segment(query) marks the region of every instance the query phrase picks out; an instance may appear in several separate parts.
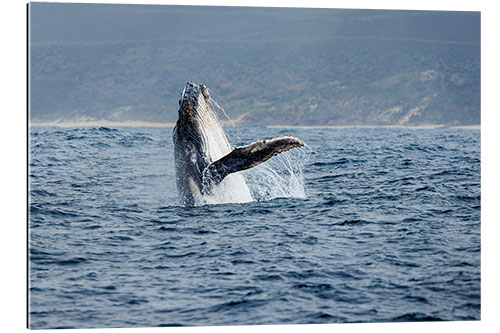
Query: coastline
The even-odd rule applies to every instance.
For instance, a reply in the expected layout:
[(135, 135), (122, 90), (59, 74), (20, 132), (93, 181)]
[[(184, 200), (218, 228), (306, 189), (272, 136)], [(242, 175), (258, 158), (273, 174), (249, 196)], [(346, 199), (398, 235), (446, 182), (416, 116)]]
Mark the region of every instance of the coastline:
[(272, 128), (308, 128), (312, 129), (317, 128), (339, 129), (350, 128), (394, 128), (417, 129), (434, 129), (441, 128), (462, 129), (481, 130), (480, 125), (460, 125), (456, 126), (438, 125), (421, 125), (415, 126), (393, 125), (309, 125), (305, 126), (299, 125), (268, 125), (265, 127)]
[(175, 123), (158, 123), (143, 121), (127, 121), (123, 122), (113, 121), (107, 121), (104, 120), (100, 121), (63, 121), (41, 122), (29, 122), (29, 127), (43, 127), (47, 126), (62, 127), (169, 127), (173, 128), (175, 125)]
[[(46, 126), (65, 127), (146, 127), (169, 128), (173, 128), (176, 123), (159, 123), (143, 121), (127, 121), (123, 122), (115, 121), (64, 121), (42, 122), (29, 122), (29, 127), (42, 127)], [(461, 125), (457, 126), (435, 125), (406, 126), (402, 125), (263, 125), (266, 127), (279, 129), (283, 128), (318, 129), (335, 129), (358, 128), (394, 128), (417, 129), (431, 129), (444, 128), (457, 129), (480, 130), (482, 125)], [(238, 126), (238, 123), (233, 122), (221, 121), (222, 125), (234, 125)]]

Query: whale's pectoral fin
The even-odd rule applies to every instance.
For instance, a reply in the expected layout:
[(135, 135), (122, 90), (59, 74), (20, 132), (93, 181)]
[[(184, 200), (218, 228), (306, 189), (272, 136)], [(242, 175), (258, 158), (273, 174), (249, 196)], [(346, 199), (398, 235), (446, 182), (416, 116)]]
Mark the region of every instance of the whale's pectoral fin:
[(298, 138), (290, 136), (281, 136), (283, 137), (274, 138), (270, 140), (259, 140), (249, 145), (236, 147), (234, 150), (220, 159), (210, 164), (205, 170), (203, 176), (204, 182), (207, 184), (217, 185), (228, 175), (232, 173), (248, 169), (261, 163), (280, 153), (296, 147), (305, 145), (302, 140)]

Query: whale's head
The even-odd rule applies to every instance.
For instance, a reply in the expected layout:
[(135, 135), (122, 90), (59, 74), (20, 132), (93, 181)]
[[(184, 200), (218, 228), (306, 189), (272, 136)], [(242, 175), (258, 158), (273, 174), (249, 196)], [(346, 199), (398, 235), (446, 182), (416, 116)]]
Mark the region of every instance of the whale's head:
[(188, 82), (183, 90), (179, 101), (178, 120), (174, 129), (174, 142), (183, 142), (184, 150), (186, 146), (193, 147), (193, 151), (197, 151), (201, 155), (196, 158), (198, 161), (202, 156), (207, 163), (219, 158), (230, 152), (230, 146), (215, 113), (212, 108), (217, 105), (210, 97), (209, 90), (205, 85)]
[(210, 117), (214, 116), (209, 104), (210, 96), (208, 89), (205, 85), (188, 82), (184, 88), (179, 101), (179, 120), (190, 121), (199, 121), (203, 118)]

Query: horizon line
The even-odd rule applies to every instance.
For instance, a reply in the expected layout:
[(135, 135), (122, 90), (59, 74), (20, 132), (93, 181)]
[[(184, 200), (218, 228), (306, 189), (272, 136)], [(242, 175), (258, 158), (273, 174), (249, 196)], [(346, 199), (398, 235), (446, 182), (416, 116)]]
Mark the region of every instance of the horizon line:
[[(171, 122), (165, 123), (142, 121), (125, 121), (121, 122), (101, 120), (102, 121), (70, 121), (28, 122), (29, 127), (145, 127), (168, 128), (173, 128), (176, 124)], [(291, 125), (283, 124), (281, 125), (260, 125), (269, 128), (305, 128), (303, 129), (326, 128), (338, 129), (347, 128), (396, 128), (419, 129), (449, 128), (456, 129), (468, 129), (481, 130), (481, 124), (459, 125), (431, 124), (413, 125), (362, 125), (358, 124), (344, 125)], [(241, 126), (247, 126), (252, 124), (244, 124), (232, 122), (227, 122), (221, 121), (222, 125)]]

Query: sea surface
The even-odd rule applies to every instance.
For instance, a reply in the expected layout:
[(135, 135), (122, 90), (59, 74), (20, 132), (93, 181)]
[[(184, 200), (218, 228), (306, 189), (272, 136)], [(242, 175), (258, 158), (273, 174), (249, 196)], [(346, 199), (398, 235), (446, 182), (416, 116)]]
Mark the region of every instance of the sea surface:
[(198, 325), (278, 324), (458, 320), (479, 320), (481, 305), (480, 280), (480, 131), (460, 129), (347, 128), (343, 129), (283, 129), (260, 127), (226, 127), (232, 145), (237, 145), (281, 135), (297, 135), (308, 145), (285, 153), (243, 173), (256, 200), (252, 203), (211, 205), (190, 208), (179, 206), (175, 181), (171, 128), (86, 127), (82, 128), (30, 127), (29, 148), (29, 327), (34, 329)]

